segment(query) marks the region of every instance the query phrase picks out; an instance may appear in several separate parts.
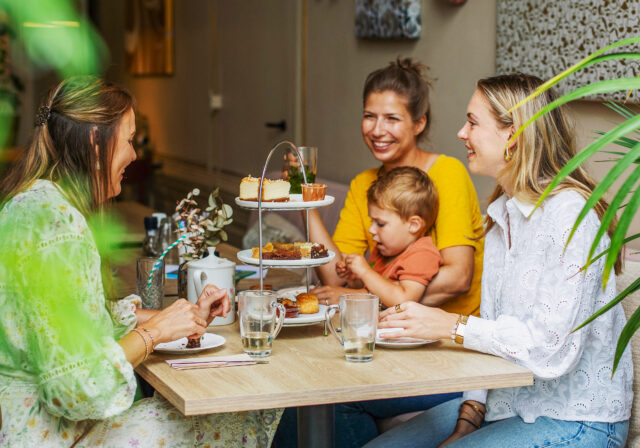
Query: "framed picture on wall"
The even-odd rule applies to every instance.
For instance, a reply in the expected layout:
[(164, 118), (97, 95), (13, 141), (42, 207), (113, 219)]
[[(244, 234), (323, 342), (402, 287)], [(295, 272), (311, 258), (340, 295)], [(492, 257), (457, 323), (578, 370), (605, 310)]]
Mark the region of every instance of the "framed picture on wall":
[(421, 31), (421, 0), (355, 0), (355, 36), (360, 39), (419, 39)]
[(137, 75), (172, 75), (174, 68), (173, 17), (173, 0), (127, 0), (125, 45), (126, 55), (126, 65), (130, 74)]

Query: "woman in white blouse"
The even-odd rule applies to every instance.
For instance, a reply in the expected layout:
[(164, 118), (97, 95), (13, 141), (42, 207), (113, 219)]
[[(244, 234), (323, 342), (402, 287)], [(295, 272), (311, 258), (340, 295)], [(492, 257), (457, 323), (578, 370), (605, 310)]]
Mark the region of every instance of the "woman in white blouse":
[[(574, 132), (562, 108), (539, 118), (510, 144), (511, 137), (532, 115), (557, 97), (553, 91), (547, 91), (512, 112), (508, 111), (543, 82), (537, 78), (518, 74), (480, 80), (468, 106), (466, 122), (458, 134), (468, 151), (469, 169), (472, 173), (492, 176), (498, 183), (487, 211), (481, 307), (481, 318), (461, 316), (415, 303), (404, 303), (399, 310), (391, 308), (382, 313), (379, 328), (403, 328), (387, 336), (433, 339), (450, 337), (467, 348), (499, 356), (533, 370), (533, 386), (490, 390), (486, 399), (486, 417), (482, 404), (460, 405), (465, 397), (444, 403), (375, 439), (367, 447), (431, 447), (445, 444), (449, 447), (528, 447), (533, 446), (594, 447), (620, 447), (625, 445), (631, 406), (633, 370), (630, 349), (625, 351), (614, 375), (612, 369), (616, 343), (625, 323), (622, 307), (617, 306), (577, 332), (570, 332), (616, 295), (615, 278), (612, 272), (603, 290), (604, 257), (593, 263), (585, 274), (580, 272), (607, 205), (603, 200), (587, 215), (567, 245), (568, 236), (576, 219), (595, 183), (582, 168), (576, 170), (534, 211), (534, 206), (547, 184), (575, 153)], [(603, 251), (610, 245), (609, 237), (604, 235), (595, 253)]]

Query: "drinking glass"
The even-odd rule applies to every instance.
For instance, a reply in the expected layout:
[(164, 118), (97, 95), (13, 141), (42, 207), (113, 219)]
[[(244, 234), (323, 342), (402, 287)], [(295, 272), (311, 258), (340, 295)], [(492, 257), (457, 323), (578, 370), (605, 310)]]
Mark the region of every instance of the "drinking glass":
[[(297, 155), (292, 151), (288, 151), (284, 157), (283, 176), (290, 182), (291, 186), (290, 192), (293, 194), (302, 194), (301, 184), (305, 183)], [(307, 183), (314, 183), (317, 172), (317, 164), (318, 148), (311, 146), (305, 146), (301, 147), (296, 147), (301, 156), (306, 176)]]
[(155, 264), (158, 260), (157, 258), (144, 257), (137, 259), (136, 274), (137, 272), (137, 294), (141, 297), (142, 303), (142, 308), (147, 309), (159, 310), (162, 309), (162, 299), (164, 295), (164, 285), (165, 279), (164, 262), (156, 269), (151, 279), (151, 283), (149, 285), (149, 276)]
[(259, 290), (248, 290), (238, 293), (238, 305), (241, 337), (244, 352), (253, 357), (263, 357), (270, 356), (272, 349), (272, 343), (279, 333), (284, 321), (286, 311), (284, 305), (277, 302), (277, 296), (273, 291)]
[[(379, 298), (372, 294), (346, 294), (339, 297), (339, 304), (329, 306), (325, 311), (326, 319), (330, 330), (344, 348), (346, 360), (352, 362), (367, 362), (372, 360), (374, 351), (378, 317)], [(341, 335), (338, 334), (332, 323), (331, 319), (338, 309), (340, 313)]]

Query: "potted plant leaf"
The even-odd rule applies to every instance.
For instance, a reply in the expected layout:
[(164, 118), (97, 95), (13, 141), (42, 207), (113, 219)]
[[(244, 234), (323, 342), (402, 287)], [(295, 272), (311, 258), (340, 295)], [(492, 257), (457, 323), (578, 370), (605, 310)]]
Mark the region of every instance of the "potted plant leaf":
[[(606, 193), (611, 193), (612, 200), (601, 221), (600, 227), (593, 242), (583, 270), (599, 258), (606, 256), (602, 282), (605, 286), (623, 245), (640, 238), (640, 233), (627, 236), (630, 226), (640, 207), (640, 113), (625, 105), (611, 102), (606, 105), (622, 117), (622, 121), (609, 131), (596, 131), (599, 137), (568, 162), (551, 182), (539, 200), (538, 207), (560, 182), (581, 165), (596, 154), (607, 154), (612, 165), (586, 202), (574, 225), (567, 244), (587, 214)], [(618, 41), (592, 54), (542, 85), (530, 96), (514, 107), (518, 107), (553, 86), (566, 77), (588, 66), (606, 61), (617, 60), (640, 60), (640, 51), (613, 51), (620, 48), (640, 44), (640, 37), (633, 37)], [(516, 133), (511, 141), (515, 140), (525, 127), (539, 117), (568, 102), (588, 96), (617, 91), (630, 91), (640, 89), (640, 77), (633, 78), (618, 78), (601, 80), (575, 89), (559, 98), (538, 112)], [(613, 367), (614, 373), (624, 351), (633, 335), (640, 326), (640, 307), (630, 317), (618, 340)], [(584, 326), (612, 308), (626, 297), (640, 289), (640, 276), (630, 283), (630, 285), (578, 327), (574, 331)], [(618, 213), (620, 214), (618, 224), (612, 236), (609, 249), (601, 253), (596, 253), (597, 245)], [(617, 145), (619, 150), (613, 151), (605, 149), (611, 144)]]

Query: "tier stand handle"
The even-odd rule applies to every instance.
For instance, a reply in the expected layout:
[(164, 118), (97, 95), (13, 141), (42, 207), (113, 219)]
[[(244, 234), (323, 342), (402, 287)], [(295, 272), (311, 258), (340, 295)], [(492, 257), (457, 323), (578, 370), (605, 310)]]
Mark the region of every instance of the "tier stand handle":
[[(302, 157), (295, 144), (287, 140), (283, 140), (275, 144), (275, 145), (270, 151), (265, 162), (260, 179), (258, 197), (258, 210), (259, 232), (259, 267), (260, 289), (261, 291), (263, 288), (263, 253), (262, 224), (262, 197), (263, 183), (269, 162), (274, 152), (282, 146), (286, 146), (294, 152), (298, 159), (302, 172), (304, 183), (307, 183), (306, 174), (303, 163)], [(305, 222), (306, 237), (306, 241), (309, 242), (309, 227), (308, 210), (305, 210), (306, 216)], [(310, 276), (310, 268), (306, 267), (306, 291), (309, 292)]]

